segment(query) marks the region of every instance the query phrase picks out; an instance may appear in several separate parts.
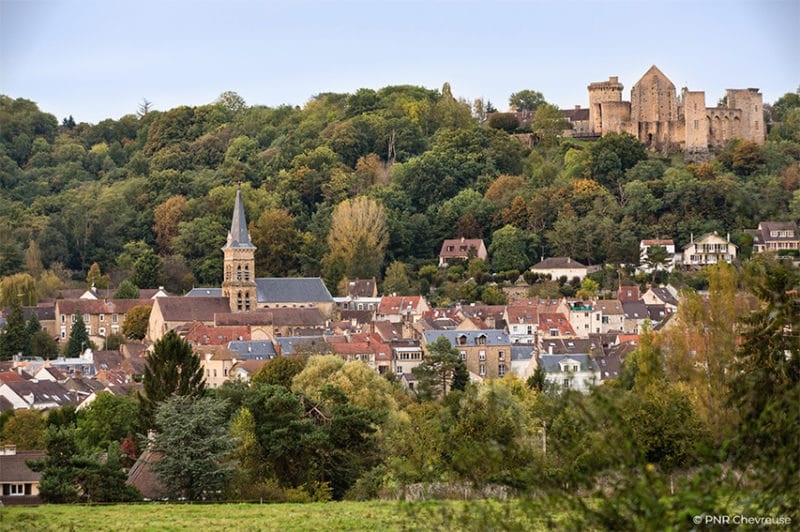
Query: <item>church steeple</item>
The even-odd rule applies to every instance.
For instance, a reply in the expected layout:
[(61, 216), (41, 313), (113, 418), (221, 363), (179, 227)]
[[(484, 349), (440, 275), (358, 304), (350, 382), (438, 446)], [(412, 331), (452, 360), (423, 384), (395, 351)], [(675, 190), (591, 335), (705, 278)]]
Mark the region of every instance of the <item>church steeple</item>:
[(256, 308), (257, 302), (257, 295), (254, 266), (254, 255), (256, 248), (252, 243), (249, 236), (241, 193), (240, 184), (237, 188), (230, 231), (228, 232), (226, 244), (222, 249), (224, 254), (224, 280), (222, 284), (222, 295), (229, 298), (231, 312), (249, 311)]
[(239, 184), (237, 188), (233, 214), (232, 218), (231, 227), (227, 236), (227, 240), (225, 248), (255, 248), (250, 240), (243, 203), (241, 196), (241, 187)]

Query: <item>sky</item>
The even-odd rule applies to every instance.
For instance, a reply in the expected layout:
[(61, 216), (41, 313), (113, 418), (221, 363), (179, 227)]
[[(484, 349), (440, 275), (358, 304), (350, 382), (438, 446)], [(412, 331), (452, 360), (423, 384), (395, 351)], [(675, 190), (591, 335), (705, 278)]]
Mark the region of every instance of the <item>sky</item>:
[(624, 85), (624, 99), (629, 99), (631, 86), (655, 63), (677, 86), (706, 91), (706, 104), (713, 107), (727, 88), (759, 87), (767, 104), (800, 87), (800, 0), (681, 0), (397, 1), (347, 1), (139, 0), (135, 1), (45, 0), (0, 0), (0, 94), (29, 99), (60, 120), (72, 114), (75, 120), (93, 123), (135, 112), (145, 98), (158, 110), (212, 103), (223, 91), (236, 91), (250, 105), (303, 105), (316, 94), (407, 84), (439, 89), (447, 82), (456, 98), (489, 100), (499, 111), (507, 110), (509, 95), (523, 89), (540, 90), (548, 101), (564, 109), (588, 105), (587, 84), (617, 76)]

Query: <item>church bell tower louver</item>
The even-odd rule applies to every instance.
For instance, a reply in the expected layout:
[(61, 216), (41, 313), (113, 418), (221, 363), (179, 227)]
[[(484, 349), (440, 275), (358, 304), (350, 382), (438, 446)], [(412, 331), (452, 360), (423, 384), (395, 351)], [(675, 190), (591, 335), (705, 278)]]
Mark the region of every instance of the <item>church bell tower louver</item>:
[(246, 312), (256, 308), (256, 287), (254, 265), (254, 255), (256, 248), (251, 242), (247, 226), (241, 193), (241, 185), (237, 189), (230, 231), (228, 232), (226, 245), (222, 249), (224, 256), (224, 279), (222, 285), (222, 295), (228, 298), (230, 306), (232, 312)]

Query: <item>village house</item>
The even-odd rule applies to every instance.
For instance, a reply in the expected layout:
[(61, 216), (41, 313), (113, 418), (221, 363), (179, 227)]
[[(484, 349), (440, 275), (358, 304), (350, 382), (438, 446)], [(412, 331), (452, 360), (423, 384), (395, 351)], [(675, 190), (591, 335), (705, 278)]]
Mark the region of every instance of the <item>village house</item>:
[(721, 237), (716, 231), (712, 233), (707, 233), (701, 236), (696, 241), (692, 233), (690, 238), (690, 242), (683, 247), (682, 254), (682, 262), (683, 266), (699, 267), (716, 264), (720, 262), (732, 263), (736, 259), (737, 253), (737, 246), (730, 241), (729, 233), (726, 238)]
[(55, 409), (75, 402), (74, 397), (60, 384), (55, 381), (30, 379), (31, 380), (3, 382), (0, 386), (0, 397), (4, 397), (15, 409), (27, 409), (44, 410)]
[(531, 271), (542, 276), (548, 276), (555, 281), (564, 276), (568, 281), (576, 278), (582, 281), (589, 273), (599, 271), (599, 266), (586, 266), (577, 261), (567, 257), (551, 257), (543, 260), (530, 268)]
[(532, 376), (538, 366), (538, 361), (536, 355), (537, 349), (535, 345), (527, 344), (516, 344), (512, 343), (510, 349), (511, 358), (510, 369), (513, 374), (522, 379), (525, 380)]
[[(637, 272), (646, 273), (651, 273), (655, 270), (672, 272), (675, 266), (676, 254), (674, 241), (670, 239), (646, 239), (640, 241), (640, 264), (637, 269)], [(664, 248), (666, 252), (666, 256), (663, 264), (651, 264), (649, 256), (649, 251), (651, 247), (660, 247)], [(680, 255), (676, 256), (680, 258)]]
[(433, 343), (440, 337), (445, 337), (454, 348), (458, 350), (469, 371), (481, 379), (503, 377), (510, 368), (510, 343), (508, 335), (504, 330), (492, 329), (479, 329), (481, 330), (435, 331), (427, 331), (423, 336), (426, 354), (429, 345)]
[(232, 369), (240, 359), (237, 353), (222, 345), (205, 345), (193, 347), (194, 351), (199, 357), (204, 373), (207, 388), (218, 388), (231, 377), (230, 373)]
[(428, 311), (429, 307), (425, 298), (421, 296), (385, 296), (381, 298), (377, 313), (377, 321), (387, 321), (395, 323), (407, 322), (414, 323), (420, 320), (424, 313)]
[(678, 304), (678, 294), (676, 289), (670, 285), (659, 287), (651, 287), (642, 295), (642, 299), (645, 304), (649, 306), (654, 305), (663, 305), (667, 314), (671, 314), (677, 312)]
[(792, 221), (788, 222), (780, 222), (764, 221), (759, 223), (757, 230), (747, 230), (747, 233), (753, 236), (753, 251), (756, 253), (773, 252), (780, 255), (782, 252), (792, 250), (796, 251), (800, 250), (800, 234), (796, 222)]
[(586, 393), (595, 385), (601, 381), (598, 367), (588, 354), (554, 355), (540, 355), (539, 363), (545, 373), (545, 378), (547, 382), (563, 390), (574, 390)]
[(538, 324), (538, 308), (535, 301), (513, 301), (506, 307), (504, 319), (507, 325), (511, 344), (536, 344)]
[(602, 313), (596, 307), (594, 302), (590, 300), (580, 300), (563, 298), (559, 305), (558, 310), (566, 316), (574, 332), (574, 336), (585, 338), (590, 334), (600, 332), (601, 328)]
[(87, 333), (92, 341), (99, 345), (103, 344), (107, 336), (121, 333), (126, 313), (132, 308), (138, 306), (152, 307), (155, 301), (169, 298), (127, 299), (90, 299), (60, 299), (55, 301), (55, 319), (59, 341), (64, 342), (69, 339), (72, 326), (76, 321), (78, 316), (82, 317)]
[(488, 257), (487, 249), (482, 239), (467, 239), (463, 237), (459, 239), (447, 239), (443, 242), (439, 256), (439, 267), (447, 267), (452, 261), (457, 259), (466, 261), (472, 258), (478, 258), (486, 261)]
[(41, 473), (32, 471), (26, 463), (30, 460), (42, 460), (46, 454), (44, 450), (22, 451), (17, 451), (15, 445), (5, 445), (0, 450), (0, 506), (16, 504), (38, 504), (42, 502), (39, 496), (39, 488)]
[(558, 338), (575, 338), (576, 334), (572, 326), (566, 316), (562, 313), (544, 313), (540, 312), (538, 328), (539, 334), (539, 343), (543, 342), (545, 339)]
[(625, 316), (622, 304), (619, 300), (596, 300), (595, 305), (596, 309), (600, 311), (601, 315), (600, 330), (593, 332), (606, 333), (613, 331), (623, 331), (625, 326)]

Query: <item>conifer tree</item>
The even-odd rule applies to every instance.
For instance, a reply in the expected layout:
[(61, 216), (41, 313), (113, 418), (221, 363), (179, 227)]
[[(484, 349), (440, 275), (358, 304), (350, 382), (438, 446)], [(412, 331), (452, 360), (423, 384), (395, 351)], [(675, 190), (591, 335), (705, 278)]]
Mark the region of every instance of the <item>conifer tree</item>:
[(0, 359), (4, 360), (8, 360), (18, 353), (26, 353), (29, 344), (22, 309), (19, 300), (13, 300), (6, 321), (6, 325), (0, 337)]
[(203, 394), (205, 387), (202, 368), (199, 357), (195, 355), (190, 344), (181, 338), (174, 331), (170, 331), (154, 344), (153, 352), (148, 355), (145, 369), (143, 382), (144, 394), (139, 396), (141, 407), (142, 424), (146, 429), (153, 426), (155, 409), (159, 404), (173, 395), (184, 396), (199, 396)]
[(92, 346), (82, 316), (77, 313), (75, 322), (72, 325), (68, 342), (64, 350), (64, 355), (67, 357), (78, 357), (87, 348)]

